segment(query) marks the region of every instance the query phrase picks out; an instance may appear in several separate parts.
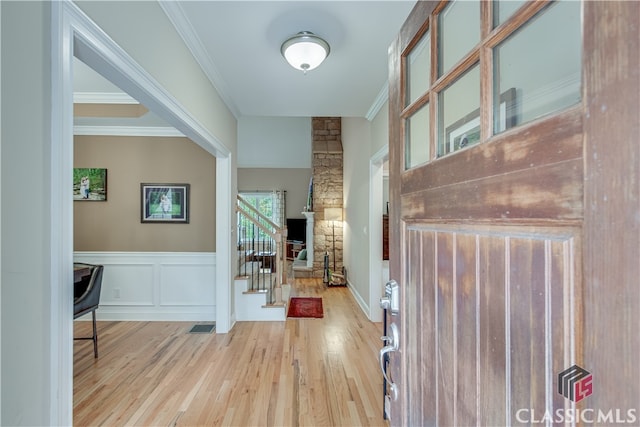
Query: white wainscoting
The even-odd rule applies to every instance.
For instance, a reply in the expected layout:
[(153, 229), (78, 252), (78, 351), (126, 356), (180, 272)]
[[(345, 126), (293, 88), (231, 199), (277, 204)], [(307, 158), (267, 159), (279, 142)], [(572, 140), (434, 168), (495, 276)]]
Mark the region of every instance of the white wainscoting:
[(95, 264), (102, 264), (104, 268), (100, 305), (96, 315), (99, 320), (138, 320), (161, 321), (215, 321), (216, 307), (216, 258), (214, 253), (123, 252), (74, 252), (74, 261)]

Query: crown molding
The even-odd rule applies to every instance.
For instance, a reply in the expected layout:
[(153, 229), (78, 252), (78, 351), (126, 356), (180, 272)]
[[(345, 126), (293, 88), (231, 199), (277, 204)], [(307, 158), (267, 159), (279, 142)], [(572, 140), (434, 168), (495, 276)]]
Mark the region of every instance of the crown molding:
[(229, 91), (227, 86), (208, 53), (201, 40), (193, 29), (193, 27), (182, 7), (178, 1), (160, 1), (158, 3), (183, 40), (185, 44), (207, 77), (236, 119), (241, 116), (232, 98), (228, 95)]
[(86, 126), (76, 125), (73, 130), (74, 136), (127, 136), (150, 137), (184, 137), (186, 136), (176, 129), (171, 127), (150, 127), (128, 126)]
[(116, 93), (94, 92), (74, 92), (73, 97), (73, 103), (98, 104), (140, 104), (137, 100), (125, 93)]
[(388, 82), (384, 84), (384, 85), (378, 94), (372, 105), (369, 109), (365, 117), (368, 121), (373, 121), (375, 117), (378, 113), (384, 104), (388, 99)]
[(58, 3), (63, 7), (69, 27), (72, 31), (74, 55), (91, 67), (100, 69), (102, 75), (127, 93), (132, 93), (137, 100), (151, 111), (170, 125), (184, 130), (187, 137), (210, 153), (217, 157), (227, 158), (231, 153), (229, 148), (225, 145), (186, 110), (184, 106), (101, 29), (76, 5), (70, 0), (65, 0)]

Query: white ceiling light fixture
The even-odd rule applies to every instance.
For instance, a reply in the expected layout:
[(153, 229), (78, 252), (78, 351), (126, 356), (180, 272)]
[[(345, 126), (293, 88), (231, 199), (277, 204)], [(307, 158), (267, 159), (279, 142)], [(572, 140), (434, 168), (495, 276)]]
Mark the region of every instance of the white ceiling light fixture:
[(302, 31), (284, 42), (281, 47), (281, 52), (289, 64), (296, 69), (301, 70), (305, 73), (319, 66), (330, 53), (330, 46), (325, 40), (308, 31)]

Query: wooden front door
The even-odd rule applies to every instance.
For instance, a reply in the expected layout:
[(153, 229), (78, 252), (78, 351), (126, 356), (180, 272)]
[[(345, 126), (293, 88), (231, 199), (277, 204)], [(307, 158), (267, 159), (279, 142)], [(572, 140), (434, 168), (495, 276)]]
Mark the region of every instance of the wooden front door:
[[(417, 426), (511, 425), (566, 422), (567, 409), (593, 408), (592, 415), (618, 408), (625, 422), (640, 421), (639, 367), (637, 363), (640, 290), (639, 124), (639, 40), (640, 8), (637, 2), (421, 2), (417, 4), (390, 50), (390, 274), (400, 285), (400, 312), (386, 319), (400, 328), (400, 351), (390, 353), (390, 378), (399, 387), (398, 399), (390, 404), (391, 425)], [(565, 397), (557, 376), (575, 364), (589, 374), (575, 396)]]

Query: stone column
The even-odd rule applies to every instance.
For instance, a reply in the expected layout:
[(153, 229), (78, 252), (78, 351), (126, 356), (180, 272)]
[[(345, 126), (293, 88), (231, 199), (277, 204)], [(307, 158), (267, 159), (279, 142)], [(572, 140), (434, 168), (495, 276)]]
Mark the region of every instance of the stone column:
[(343, 228), (341, 224), (336, 224), (335, 231), (335, 242), (332, 241), (332, 223), (324, 220), (324, 207), (343, 207), (343, 151), (341, 141), (341, 117), (313, 117), (312, 121), (313, 137), (313, 210), (315, 214), (313, 273), (313, 277), (322, 277), (324, 265), (323, 261), (325, 253), (329, 253), (330, 260), (329, 265), (333, 270), (333, 244), (335, 244), (335, 256), (336, 271), (341, 272), (343, 264)]

